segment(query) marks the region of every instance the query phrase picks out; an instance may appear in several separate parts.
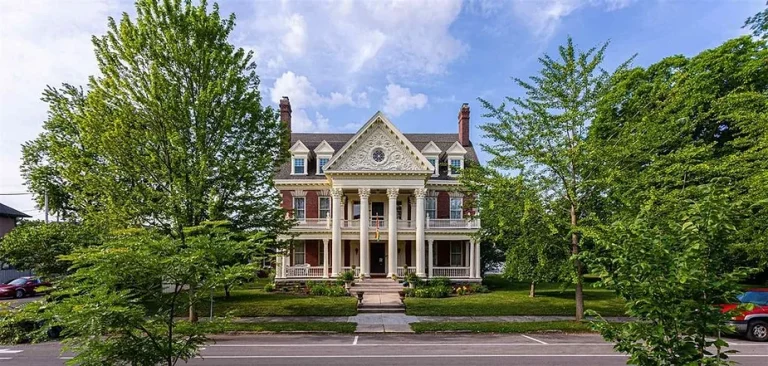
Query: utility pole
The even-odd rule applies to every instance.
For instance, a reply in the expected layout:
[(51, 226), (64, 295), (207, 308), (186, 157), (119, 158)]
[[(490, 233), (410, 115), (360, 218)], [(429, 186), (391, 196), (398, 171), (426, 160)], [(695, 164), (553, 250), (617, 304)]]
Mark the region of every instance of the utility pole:
[(48, 193), (46, 188), (44, 196), (44, 201), (45, 221), (46, 224), (49, 223), (49, 212), (48, 197)]

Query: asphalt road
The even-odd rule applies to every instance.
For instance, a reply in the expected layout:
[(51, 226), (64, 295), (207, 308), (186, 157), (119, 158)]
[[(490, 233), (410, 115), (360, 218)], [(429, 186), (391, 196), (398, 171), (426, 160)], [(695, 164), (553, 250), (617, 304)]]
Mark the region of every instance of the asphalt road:
[[(579, 365), (590, 366), (625, 365), (626, 356), (613, 352), (611, 344), (604, 342), (598, 335), (455, 335), (383, 335), (298, 335), (239, 335), (217, 336), (215, 344), (206, 345), (202, 351), (202, 358), (191, 360), (190, 365), (308, 365), (319, 366), (330, 365), (355, 366), (364, 365), (411, 366), (415, 364), (447, 366), (460, 365)], [(67, 359), (59, 357), (59, 343), (47, 343), (35, 345), (0, 346), (0, 365), (60, 365)], [(741, 351), (732, 359), (743, 365), (756, 365), (765, 366), (768, 362), (768, 344), (751, 342), (739, 339), (731, 339), (733, 348)]]

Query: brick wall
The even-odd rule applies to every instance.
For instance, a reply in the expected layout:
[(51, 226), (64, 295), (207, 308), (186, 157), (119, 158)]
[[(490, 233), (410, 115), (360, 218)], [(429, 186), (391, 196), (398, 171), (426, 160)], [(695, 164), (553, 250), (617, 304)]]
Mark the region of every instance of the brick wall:
[(306, 191), (306, 218), (318, 218), (319, 214), (318, 208), (319, 204), (317, 191)]
[(437, 219), (445, 219), (450, 218), (450, 197), (447, 191), (439, 191), (437, 198)]
[(284, 191), (281, 191), (283, 199), (282, 204), (283, 209), (287, 210), (287, 211), (291, 212), (293, 208), (292, 195), (291, 191), (287, 190), (282, 190)]
[(307, 240), (305, 249), (306, 253), (306, 261), (309, 265), (314, 266), (319, 266), (319, 259), (318, 257), (319, 253), (318, 249), (320, 245), (317, 240)]

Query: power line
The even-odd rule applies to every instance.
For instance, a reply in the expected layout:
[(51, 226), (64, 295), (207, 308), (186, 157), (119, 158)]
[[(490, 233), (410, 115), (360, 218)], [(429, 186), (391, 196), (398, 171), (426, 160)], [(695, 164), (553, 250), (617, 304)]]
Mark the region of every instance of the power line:
[(0, 193), (0, 196), (20, 195), (31, 195), (34, 193), (28, 192), (15, 192), (13, 193)]

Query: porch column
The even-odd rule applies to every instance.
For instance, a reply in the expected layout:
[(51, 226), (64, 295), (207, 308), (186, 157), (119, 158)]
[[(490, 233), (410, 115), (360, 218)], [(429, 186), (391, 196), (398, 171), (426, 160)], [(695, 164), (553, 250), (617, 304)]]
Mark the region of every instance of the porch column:
[(475, 241), (475, 273), (476, 277), (474, 278), (482, 278), (482, 271), (480, 253), (481, 253), (480, 246), (480, 242), (476, 240)]
[(276, 257), (275, 255), (275, 277), (278, 278), (285, 278), (285, 276), (282, 256), (281, 255), (277, 255)]
[(341, 188), (331, 188), (332, 202), (332, 243), (333, 247), (332, 254), (332, 276), (337, 277), (341, 271), (342, 258), (341, 257), (342, 253), (341, 236), (341, 219), (343, 216), (341, 205), (341, 199), (343, 192)]
[(470, 239), (469, 244), (469, 278), (474, 278), (476, 277), (475, 268), (475, 241), (474, 239)]
[(329, 255), (328, 256), (329, 248), (328, 244), (329, 240), (327, 238), (323, 238), (325, 239), (322, 239), (323, 243), (323, 278), (328, 278)]
[(387, 190), (388, 202), (388, 248), (388, 277), (390, 277), (397, 274), (397, 200), (399, 192), (399, 188), (390, 188)]
[(366, 277), (369, 277), (369, 256), (368, 252), (369, 248), (369, 221), (368, 199), (370, 195), (370, 188), (360, 188), (358, 191), (360, 199), (360, 246), (359, 250), (360, 258), (360, 274)]
[(285, 255), (282, 257), (283, 263), (283, 277), (286, 278), (287, 278), (287, 270), (290, 265), (290, 255)]
[(428, 267), (429, 276), (427, 277), (431, 278), (434, 277), (434, 264), (433, 245), (434, 239), (429, 238), (431, 239), (427, 239), (428, 243), (428, 254), (429, 268)]
[(426, 189), (418, 188), (414, 192), (416, 199), (415, 216), (416, 220), (416, 273), (418, 277), (426, 277), (425, 270), (424, 250), (425, 234), (425, 201)]

